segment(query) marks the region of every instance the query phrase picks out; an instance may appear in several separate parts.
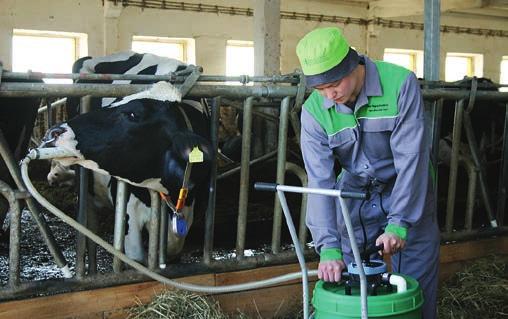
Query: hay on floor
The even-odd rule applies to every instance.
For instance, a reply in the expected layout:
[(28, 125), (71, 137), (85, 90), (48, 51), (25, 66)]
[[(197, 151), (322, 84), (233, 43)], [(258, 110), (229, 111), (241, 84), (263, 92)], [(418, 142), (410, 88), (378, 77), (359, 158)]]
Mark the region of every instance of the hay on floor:
[(191, 292), (176, 290), (172, 291), (168, 290), (155, 295), (153, 299), (149, 304), (145, 305), (140, 304), (139, 306), (130, 309), (129, 319), (179, 319), (183, 318), (196, 319), (228, 319), (229, 317), (222, 312), (217, 302), (209, 298)]
[(439, 318), (471, 319), (484, 318), (508, 318), (508, 266), (507, 268), (508, 257), (489, 256), (490, 257), (479, 259), (467, 266), (444, 283), (439, 292), (439, 299), (438, 306)]

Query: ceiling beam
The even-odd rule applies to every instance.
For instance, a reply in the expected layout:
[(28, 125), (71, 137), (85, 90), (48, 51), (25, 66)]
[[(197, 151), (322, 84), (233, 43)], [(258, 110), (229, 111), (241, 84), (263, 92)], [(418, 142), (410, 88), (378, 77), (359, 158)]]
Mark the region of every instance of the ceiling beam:
[[(378, 0), (370, 2), (369, 9), (369, 17), (372, 18), (378, 17), (383, 18), (388, 18), (408, 16), (423, 15), (424, 13), (424, 0)], [(478, 8), (482, 8), (488, 5), (490, 1), (488, 0), (441, 0), (441, 12), (446, 12), (452, 10), (460, 10)], [(496, 2), (502, 0), (491, 0)]]
[(486, 0), (486, 5), (488, 8), (495, 9), (508, 10), (508, 0), (488, 0), (487, 2)]
[(505, 19), (508, 18), (508, 8), (506, 8), (506, 7), (502, 9), (500, 8), (496, 9), (489, 7), (485, 8), (479, 9), (455, 10), (447, 11), (446, 15), (451, 15), (475, 17), (492, 18), (501, 18)]

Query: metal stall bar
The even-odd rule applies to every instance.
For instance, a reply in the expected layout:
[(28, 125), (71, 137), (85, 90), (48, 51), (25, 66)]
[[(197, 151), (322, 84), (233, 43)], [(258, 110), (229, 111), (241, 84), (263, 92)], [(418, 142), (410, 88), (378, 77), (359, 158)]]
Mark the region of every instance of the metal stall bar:
[(159, 239), (160, 217), (160, 213), (161, 203), (159, 193), (150, 189), (151, 209), (151, 214), (149, 226), (149, 236), (148, 259), (148, 269), (152, 270), (156, 269), (158, 258), (158, 243)]
[(9, 287), (14, 288), (20, 284), (20, 256), (19, 252), (20, 248), (20, 230), (21, 208), (15, 192), (8, 184), (0, 180), (0, 193), (8, 200), (10, 213), (6, 218), (9, 218), (10, 230), (9, 253)]
[[(95, 84), (87, 83), (65, 84), (20, 83), (10, 83), (2, 82), (0, 85), (0, 97), (44, 97), (77, 96), (89, 95), (99, 97), (105, 96), (114, 97), (119, 97), (128, 95), (149, 89), (152, 85), (140, 84)], [(193, 97), (201, 97), (220, 96), (228, 98), (240, 99), (250, 97), (263, 97), (282, 98), (288, 96), (296, 96), (298, 88), (294, 86), (283, 86), (271, 85), (249, 86), (213, 85), (203, 85), (197, 84), (189, 91), (188, 96)], [(469, 91), (465, 90), (429, 89), (422, 89), (424, 99), (436, 100), (440, 98), (450, 100), (456, 100), (469, 98)], [(476, 100), (508, 101), (508, 92), (478, 91), (476, 94)], [(305, 92), (310, 93), (310, 90)]]
[(304, 101), (306, 93), (306, 85), (305, 78), (303, 73), (299, 73), (299, 82), (297, 88), (297, 94), (296, 94), (294, 107), (290, 110), (289, 118), (294, 131), (296, 141), (298, 146), (300, 145), (300, 139), (301, 125), (300, 121), (299, 114), (303, 106)]
[(473, 130), (470, 116), (468, 112), (464, 112), (464, 127), (470, 150), (473, 160), (476, 166), (478, 171), (480, 188), (481, 194), (489, 220), (491, 227), (498, 227), (497, 222), (495, 218), (491, 204), (487, 187), (486, 175), (485, 168), (479, 157), (478, 145), (476, 141)]
[[(113, 242), (114, 248), (122, 252), (124, 251), (125, 230), (126, 216), (127, 194), (127, 185), (125, 181), (117, 180), (116, 200), (115, 207), (115, 214), (114, 237)], [(121, 261), (116, 257), (114, 257), (113, 262), (113, 270), (116, 274), (121, 271), (122, 265)]]
[(53, 112), (52, 103), (48, 100), (50, 99), (46, 99), (45, 104), (46, 104), (47, 114), (47, 125), (48, 129), (52, 127), (53, 125)]
[(504, 223), (507, 193), (508, 181), (508, 103), (505, 106), (505, 118), (503, 140), (502, 159), (501, 166), (501, 170), (499, 180), (498, 192), (497, 209), (497, 219), (500, 226), (504, 225)]
[[(52, 108), (59, 107), (66, 104), (67, 99), (66, 98), (62, 98), (50, 104)], [(48, 106), (46, 105), (47, 106), (43, 106), (38, 109), (38, 114), (40, 114), (45, 112), (48, 110)]]
[[(277, 169), (276, 184), (284, 184), (285, 171), (286, 165), (287, 133), (289, 121), (288, 118), (290, 106), (290, 97), (285, 97), (281, 102), (279, 125), (278, 144)], [(276, 254), (280, 252), (281, 233), (282, 217), (282, 211), (280, 202), (277, 197), (275, 197), (272, 236), (272, 252)]]
[(165, 269), (166, 267), (167, 253), (168, 239), (169, 225), (168, 227), (169, 212), (169, 208), (167, 204), (163, 201), (161, 201), (160, 221), (159, 250), (159, 265), (160, 269)]
[[(27, 205), (31, 213), (32, 217), (36, 223), (47, 246), (57, 265), (62, 271), (65, 277), (68, 278), (72, 277), (65, 259), (63, 255), (58, 247), (54, 238), (43, 216), (32, 198), (28, 197), (26, 200)], [(2, 157), (19, 191), (26, 192), (26, 189), (20, 175), (20, 172), (10, 151), (2, 131), (0, 129), (0, 157)]]
[[(89, 171), (83, 167), (79, 167), (79, 199), (78, 210), (76, 219), (78, 222), (86, 227), (88, 226), (88, 211), (95, 208), (93, 207), (88, 207), (89, 203), (88, 196), (89, 198), (89, 192), (88, 188), (89, 184)], [(85, 236), (79, 232), (76, 232), (76, 264), (75, 269), (77, 278), (82, 278), (85, 276), (86, 268), (85, 258), (86, 252), (87, 240)], [(91, 107), (91, 96), (82, 96), (80, 103), (81, 114), (89, 112)], [(89, 257), (93, 253), (89, 250)]]
[(437, 198), (438, 174), (439, 143), (442, 119), (442, 112), (444, 100), (441, 98), (432, 102), (432, 107), (433, 109), (431, 113), (432, 117), (431, 122), (431, 146), (432, 144), (431, 153), (431, 159), (433, 179), (434, 184), (435, 198)]
[[(307, 197), (307, 193), (302, 193), (301, 207), (300, 211), (299, 230), (298, 237), (303, 250), (305, 247), (307, 236), (307, 229), (305, 221), (306, 215)], [(286, 171), (295, 174), (300, 180), (302, 187), (307, 187), (308, 181), (307, 174), (303, 168), (295, 164), (290, 162), (286, 162), (286, 168), (285, 166)]]
[[(3, 73), (2, 79), (33, 80), (41, 80), (46, 78), (55, 79), (89, 80), (122, 80), (145, 81), (169, 81), (179, 83), (184, 82), (187, 78), (187, 76), (180, 75), (177, 73), (171, 73), (163, 75), (122, 74), (105, 74), (65, 73), (57, 73), (25, 72), (11, 72), (7, 71)], [(231, 76), (200, 75), (197, 81), (202, 82), (239, 82), (243, 84), (251, 82), (287, 83), (298, 83), (298, 77), (293, 74), (288, 74), (286, 75), (260, 76), (249, 76), (247, 75)], [(199, 66), (197, 70), (202, 70)]]
[(454, 121), (452, 137), (452, 151), (450, 163), (450, 168), (448, 190), (447, 206), (446, 217), (446, 224), (445, 229), (446, 233), (451, 233), (453, 229), (453, 220), (455, 203), (456, 191), (457, 173), (458, 169), (459, 153), (461, 141), (462, 124), (464, 107), (464, 100), (458, 100), (455, 105)]
[[(0, 97), (42, 97), (79, 96), (90, 95), (96, 97), (121, 97), (146, 90), (151, 88), (153, 85), (143, 84), (96, 84), (86, 83), (64, 84), (21, 83), (0, 83)], [(282, 98), (288, 96), (295, 96), (297, 91), (297, 87), (271, 85), (249, 86), (213, 85), (198, 85), (192, 87), (188, 93), (188, 97), (205, 98), (212, 96), (220, 96), (238, 99), (246, 98), (251, 96), (256, 97), (265, 97)]]
[[(79, 167), (79, 202), (77, 215), (76, 219), (81, 225), (87, 226), (88, 194), (89, 175), (87, 169), (83, 167)], [(82, 234), (80, 232), (76, 232), (76, 264), (75, 268), (76, 272), (76, 277), (80, 279), (84, 277), (86, 268), (85, 260), (86, 250), (86, 237)]]
[(211, 113), (210, 134), (213, 153), (210, 169), (209, 195), (207, 208), (205, 216), (205, 230), (203, 252), (203, 260), (205, 264), (210, 264), (212, 257), (214, 234), (214, 223), (215, 215), (216, 193), (217, 167), (218, 141), (218, 135), (220, 111), (220, 105), (221, 97), (216, 97), (212, 99), (211, 108)]
[(466, 169), (468, 174), (468, 189), (467, 194), (465, 216), (465, 220), (464, 227), (466, 231), (472, 231), (472, 222), (474, 211), (474, 207), (476, 195), (477, 175), (476, 167), (470, 158), (466, 158), (460, 157), (460, 160)]
[[(423, 98), (426, 99), (435, 100), (439, 99), (452, 100), (468, 99), (470, 96), (470, 91), (466, 90), (455, 90), (441, 89), (435, 88), (433, 89), (422, 89)], [(504, 101), (508, 101), (508, 92), (482, 91), (476, 91), (476, 100)]]
[(249, 167), (251, 148), (252, 115), (254, 97), (248, 97), (244, 103), (243, 123), (242, 146), (241, 160), (240, 183), (239, 204), (239, 208), (237, 226), (237, 231), (236, 250), (237, 258), (242, 258), (244, 255), (245, 241), (247, 218), (248, 199), (249, 189), (249, 177), (250, 167)]
[[(251, 166), (260, 162), (262, 162), (269, 159), (273, 157), (277, 154), (277, 150), (274, 150), (259, 157), (249, 162), (249, 166)], [(239, 166), (232, 168), (221, 174), (216, 178), (219, 180), (225, 178), (234, 174), (240, 171), (241, 171), (241, 163)]]

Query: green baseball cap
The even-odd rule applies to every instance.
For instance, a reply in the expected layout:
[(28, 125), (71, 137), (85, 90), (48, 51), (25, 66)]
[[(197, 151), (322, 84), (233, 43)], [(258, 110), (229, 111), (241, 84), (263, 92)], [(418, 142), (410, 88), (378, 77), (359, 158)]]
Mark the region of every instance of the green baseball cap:
[(337, 81), (346, 76), (358, 65), (360, 58), (355, 50), (350, 47), (346, 39), (339, 28), (333, 27), (319, 28), (310, 32), (301, 39), (297, 45), (296, 50), (303, 72), (306, 77), (306, 84), (310, 87), (314, 87), (318, 85)]

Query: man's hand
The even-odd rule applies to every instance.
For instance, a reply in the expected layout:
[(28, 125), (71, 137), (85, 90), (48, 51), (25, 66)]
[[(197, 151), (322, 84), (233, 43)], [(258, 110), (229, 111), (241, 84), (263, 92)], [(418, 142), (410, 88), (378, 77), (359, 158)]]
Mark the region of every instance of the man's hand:
[(346, 269), (346, 266), (343, 260), (329, 260), (327, 261), (323, 261), (319, 263), (318, 268), (318, 278), (326, 282), (339, 282), (341, 279), (341, 274), (344, 269)]
[(376, 246), (383, 244), (384, 250), (383, 248), (383, 253), (385, 254), (392, 255), (398, 252), (404, 248), (405, 246), (405, 240), (402, 239), (396, 235), (391, 233), (384, 233), (378, 237), (376, 241)]

